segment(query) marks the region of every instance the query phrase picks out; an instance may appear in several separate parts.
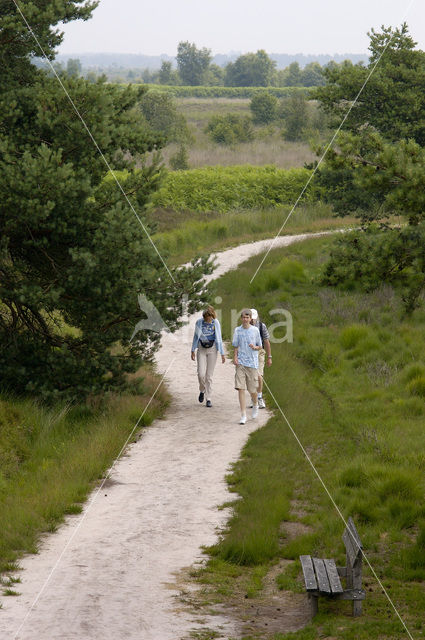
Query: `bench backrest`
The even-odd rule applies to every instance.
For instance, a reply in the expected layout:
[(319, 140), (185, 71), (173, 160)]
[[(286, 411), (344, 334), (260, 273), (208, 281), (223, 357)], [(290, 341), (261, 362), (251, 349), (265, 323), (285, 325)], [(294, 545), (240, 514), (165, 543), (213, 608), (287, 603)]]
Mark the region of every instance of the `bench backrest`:
[(353, 521), (350, 516), (347, 522), (347, 526), (345, 530), (342, 538), (346, 549), (347, 567), (349, 564), (352, 568), (356, 564), (358, 560), (361, 560), (362, 556), (361, 551), (363, 547), (360, 538)]

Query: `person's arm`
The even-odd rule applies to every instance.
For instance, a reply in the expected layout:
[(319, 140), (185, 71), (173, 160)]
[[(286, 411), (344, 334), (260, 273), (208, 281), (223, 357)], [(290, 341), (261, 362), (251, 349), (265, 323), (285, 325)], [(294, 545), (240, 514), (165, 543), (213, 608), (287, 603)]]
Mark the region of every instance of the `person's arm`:
[(270, 341), (269, 339), (264, 339), (264, 346), (267, 356), (267, 366), (271, 366), (272, 362), (271, 348)]
[(233, 364), (237, 365), (238, 363), (238, 351), (239, 343), (237, 329), (235, 329), (232, 342), (232, 346), (234, 347)]
[(222, 363), (225, 363), (225, 359), (224, 350), (221, 332), (221, 327), (219, 322), (216, 318), (214, 321), (216, 334), (216, 345), (218, 350), (221, 355)]
[(202, 321), (198, 320), (197, 319), (195, 326), (194, 336), (193, 338), (191, 350), (191, 357), (193, 361), (195, 358), (195, 352), (199, 342), (199, 337), (201, 332), (200, 327)]

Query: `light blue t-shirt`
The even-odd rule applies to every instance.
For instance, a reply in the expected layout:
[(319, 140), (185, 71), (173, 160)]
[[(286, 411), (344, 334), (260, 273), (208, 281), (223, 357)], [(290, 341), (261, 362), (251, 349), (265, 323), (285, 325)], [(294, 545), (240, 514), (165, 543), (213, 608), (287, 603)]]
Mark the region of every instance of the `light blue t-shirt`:
[(249, 367), (258, 369), (258, 351), (251, 348), (248, 344), (253, 344), (260, 347), (262, 346), (261, 337), (258, 328), (251, 325), (246, 329), (241, 325), (235, 328), (232, 344), (234, 347), (238, 347), (238, 360), (239, 364)]

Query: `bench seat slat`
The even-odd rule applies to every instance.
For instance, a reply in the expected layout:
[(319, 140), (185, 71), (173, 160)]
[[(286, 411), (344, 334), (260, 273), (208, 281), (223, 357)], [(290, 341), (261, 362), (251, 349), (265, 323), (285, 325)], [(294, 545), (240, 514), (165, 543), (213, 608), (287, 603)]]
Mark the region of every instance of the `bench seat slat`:
[(317, 591), (318, 587), (315, 575), (311, 556), (305, 555), (301, 555), (300, 558), (301, 563), (303, 572), (307, 591)]
[(312, 558), (313, 564), (317, 579), (319, 590), (322, 593), (331, 594), (331, 589), (327, 573), (323, 559), (316, 558)]
[(343, 589), (340, 580), (335, 562), (333, 559), (324, 559), (324, 563), (329, 581), (331, 592), (335, 594), (343, 593)]

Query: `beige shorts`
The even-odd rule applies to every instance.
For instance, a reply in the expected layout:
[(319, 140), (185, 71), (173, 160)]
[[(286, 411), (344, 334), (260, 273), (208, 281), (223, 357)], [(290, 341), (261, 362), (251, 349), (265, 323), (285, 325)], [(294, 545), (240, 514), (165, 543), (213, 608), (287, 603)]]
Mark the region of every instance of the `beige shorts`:
[(238, 364), (236, 365), (235, 378), (235, 389), (248, 390), (252, 394), (257, 392), (258, 388), (258, 370), (254, 368)]
[(260, 349), (258, 353), (258, 362), (259, 360), (258, 373), (262, 378), (264, 374), (265, 358), (266, 353), (264, 349)]

